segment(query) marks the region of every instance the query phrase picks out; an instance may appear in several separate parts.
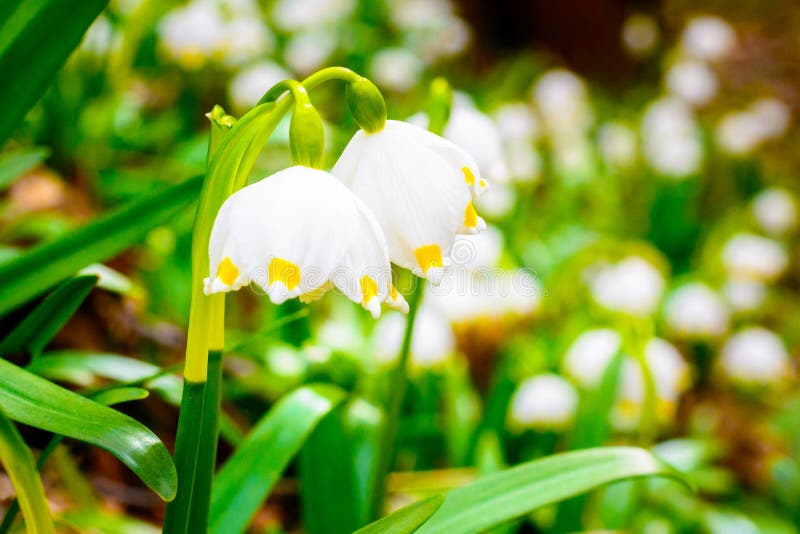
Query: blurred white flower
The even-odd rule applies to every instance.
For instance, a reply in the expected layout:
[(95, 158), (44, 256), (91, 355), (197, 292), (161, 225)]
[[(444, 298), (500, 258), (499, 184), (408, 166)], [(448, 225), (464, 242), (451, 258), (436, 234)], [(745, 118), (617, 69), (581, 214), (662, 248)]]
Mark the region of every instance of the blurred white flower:
[(310, 74), (323, 66), (335, 51), (338, 44), (336, 33), (327, 29), (319, 29), (296, 34), (292, 36), (286, 44), (283, 55), (286, 65), (294, 72), (304, 76)]
[(598, 143), (600, 152), (605, 162), (609, 165), (615, 167), (629, 167), (635, 163), (637, 156), (637, 134), (633, 129), (622, 123), (618, 122), (606, 122), (599, 128)]
[(108, 53), (112, 45), (114, 37), (114, 29), (107, 16), (101, 13), (88, 29), (80, 46), (80, 51), (97, 56), (102, 56)]
[(674, 98), (662, 98), (649, 105), (642, 120), (642, 142), (645, 159), (652, 168), (665, 175), (676, 178), (686, 177), (698, 171), (703, 159), (703, 150), (700, 138), (700, 132), (690, 108), (681, 100)]
[(515, 205), (517, 197), (516, 189), (511, 184), (499, 182), (501, 183), (493, 183), (491, 188), (482, 195), (475, 199), (475, 205), (480, 212), (488, 217), (497, 219), (501, 219), (509, 215), (512, 211)]
[(723, 292), (727, 301), (734, 310), (740, 312), (747, 312), (757, 310), (765, 302), (767, 294), (767, 287), (763, 282), (751, 280), (745, 280), (733, 278), (725, 282), (723, 288)]
[(533, 142), (537, 140), (541, 132), (541, 128), (538, 118), (532, 109), (525, 102), (514, 102), (505, 104), (496, 110), (493, 116), (498, 129), (502, 138), (506, 141), (518, 141)]
[(340, 317), (331, 318), (325, 320), (318, 329), (316, 335), (316, 341), (321, 346), (335, 351), (339, 351), (356, 356), (362, 354), (364, 343), (364, 333), (360, 330), (358, 321), (351, 317), (347, 317), (348, 320), (344, 320)]
[(635, 57), (644, 57), (650, 54), (655, 48), (658, 43), (659, 37), (659, 30), (657, 22), (655, 18), (649, 15), (642, 13), (633, 13), (624, 20), (621, 37), (624, 47), (629, 53)]
[(736, 45), (736, 33), (728, 22), (721, 18), (712, 16), (700, 16), (689, 21), (682, 34), (681, 42), (683, 50), (688, 54), (699, 59), (711, 61), (721, 59), (732, 51)]
[[(418, 311), (412, 336), (410, 355), (412, 365), (421, 368), (430, 368), (435, 367), (449, 360), (455, 350), (455, 337), (447, 320), (434, 308), (424, 304)], [(390, 363), (396, 360), (401, 347), (406, 325), (406, 319), (403, 315), (395, 313), (387, 313), (376, 325), (372, 335), (374, 356), (382, 363)]]
[(453, 16), (446, 19), (438, 26), (427, 31), (416, 47), (421, 59), (427, 64), (431, 64), (443, 59), (454, 57), (466, 50), (471, 40), (471, 30), (467, 23), (459, 17)]
[(372, 80), (379, 86), (393, 91), (402, 92), (409, 90), (417, 84), (424, 69), (424, 65), (414, 53), (407, 49), (398, 47), (399, 48), (388, 48), (375, 53), (371, 58), (368, 69)]
[(764, 97), (752, 102), (749, 108), (759, 119), (763, 136), (767, 139), (774, 139), (783, 135), (788, 129), (791, 119), (791, 111), (788, 105), (779, 99), (772, 97)]
[(291, 78), (291, 75), (276, 63), (265, 61), (251, 66), (239, 72), (231, 79), (228, 89), (228, 96), (235, 112), (242, 113), (255, 106), (265, 92), (278, 82)]
[(609, 310), (625, 313), (635, 316), (645, 316), (653, 313), (660, 301), (664, 287), (664, 278), (660, 271), (649, 262), (640, 257), (632, 256), (613, 264), (598, 265), (587, 273), (587, 281), (593, 297), (597, 304)]
[(465, 105), (456, 105), (452, 111), (443, 133), (444, 137), (462, 148), (475, 159), (482, 174), (494, 182), (507, 181), (508, 177), (508, 170), (505, 160), (500, 134), (493, 120), (476, 109)]
[(227, 25), (216, 5), (208, 0), (193, 0), (187, 4), (176, 8), (162, 18), (158, 26), (158, 33), (162, 50), (173, 60), (186, 70), (197, 70), (203, 67), (211, 59), (224, 57), (227, 34)]
[(508, 418), (509, 424), (513, 429), (564, 430), (573, 420), (578, 406), (578, 396), (574, 387), (563, 378), (555, 374), (548, 373), (535, 376), (524, 381), (513, 394), (510, 404)]
[(620, 334), (614, 330), (602, 328), (585, 331), (574, 340), (568, 349), (563, 360), (562, 367), (565, 373), (583, 387), (592, 388), (598, 385), (606, 368), (612, 359), (621, 349), (622, 339)]
[(788, 266), (788, 256), (786, 250), (776, 241), (755, 235), (742, 233), (733, 236), (726, 243), (722, 251), (722, 263), (731, 276), (741, 280), (772, 281), (781, 276)]
[(453, 6), (449, 0), (394, 0), (387, 3), (390, 19), (397, 28), (404, 30), (410, 30), (442, 27), (453, 15)]
[(278, 0), (275, 4), (272, 11), (272, 19), (275, 26), (285, 32), (290, 33), (319, 28), (325, 26), (332, 26), (349, 17), (357, 5), (356, 0)]
[(703, 106), (709, 103), (717, 93), (719, 84), (716, 75), (709, 65), (702, 61), (691, 59), (682, 59), (671, 66), (667, 71), (665, 82), (668, 89), (672, 94), (695, 106)]
[(797, 227), (798, 218), (796, 202), (789, 192), (775, 188), (770, 188), (759, 193), (752, 201), (752, 210), (755, 218), (763, 230), (771, 234), (781, 235), (789, 232)]
[[(679, 351), (664, 339), (654, 338), (645, 345), (645, 360), (655, 383), (656, 407), (655, 419), (663, 425), (671, 422), (674, 415), (679, 397), (689, 387), (689, 370)], [(641, 363), (628, 356), (623, 364), (620, 384), (616, 404), (611, 415), (614, 426), (619, 429), (628, 430), (635, 428), (641, 418), (641, 412), (645, 398), (645, 384)]]
[(440, 286), (430, 286), (426, 296), (431, 304), (435, 306), (453, 323), (469, 323), (486, 319), (492, 321), (509, 317), (514, 318), (528, 317), (539, 309), (542, 296), (541, 284), (533, 274), (525, 269), (508, 270), (497, 268), (479, 268), (475, 270), (463, 269), (450, 269)]
[(717, 144), (723, 151), (733, 155), (747, 155), (754, 151), (764, 140), (762, 124), (759, 116), (750, 111), (741, 111), (737, 112), (730, 112), (722, 117), (715, 130), (715, 139)]
[(584, 132), (590, 128), (594, 120), (593, 112), (588, 101), (588, 93), (583, 80), (569, 70), (563, 69), (555, 69), (543, 74), (536, 83), (533, 90), (533, 97), (540, 115), (543, 117), (545, 125), (552, 135), (557, 136), (565, 135), (569, 137), (573, 136), (575, 131)]
[(327, 172), (295, 165), (237, 191), (224, 202), (215, 220), (209, 243), (209, 275), (204, 281), (206, 294), (234, 291), (253, 282), (259, 285), (274, 303), (279, 304), (290, 298), (299, 297), (304, 301), (314, 300), (334, 286), (351, 300), (359, 303), (375, 317), (380, 316), (380, 302), (402, 309), (407, 309), (404, 299), (392, 285), (388, 251), (385, 238), (373, 215), (357, 197)]
[(785, 381), (792, 373), (792, 364), (788, 353), (781, 339), (774, 333), (762, 327), (749, 327), (738, 332), (730, 337), (722, 349), (719, 362), (722, 373), (728, 378), (736, 383), (743, 385), (773, 385)]
[(225, 29), (225, 54), (224, 61), (226, 65), (231, 66), (243, 64), (251, 60), (262, 57), (269, 53), (274, 48), (274, 37), (259, 18), (239, 17), (227, 22)]
[(473, 207), (473, 194), (478, 195), (488, 187), (472, 157), (453, 143), (428, 131), (404, 122), (389, 120), (381, 130), (370, 133), (360, 129), (350, 141), (331, 172), (341, 180), (374, 211), (376, 218), (386, 234), (390, 257), (395, 264), (412, 270), (418, 275), (429, 279), (435, 284), (440, 281), (457, 234), (475, 234), (486, 228), (486, 224)]
[(686, 284), (675, 290), (668, 298), (665, 308), (665, 320), (670, 331), (681, 337), (693, 339), (715, 338), (721, 336), (727, 331), (729, 322), (729, 312), (725, 303), (717, 293), (704, 284), (695, 282)]

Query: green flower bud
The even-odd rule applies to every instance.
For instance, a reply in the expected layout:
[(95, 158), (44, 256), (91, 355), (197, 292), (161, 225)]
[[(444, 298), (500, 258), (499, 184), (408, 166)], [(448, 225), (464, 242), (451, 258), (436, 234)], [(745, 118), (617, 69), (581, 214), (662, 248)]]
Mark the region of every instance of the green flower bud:
[(361, 128), (368, 133), (373, 133), (383, 129), (387, 118), (387, 111), (385, 102), (382, 95), (377, 87), (370, 81), (367, 78), (362, 77), (349, 83), (346, 88), (346, 101), (356, 121)]
[(449, 119), (451, 109), (453, 96), (451, 87), (445, 78), (440, 77), (433, 80), (431, 84), (426, 109), (429, 119), (429, 131), (441, 136)]
[(305, 102), (296, 102), (294, 108), (290, 125), (290, 145), (293, 161), (297, 164), (315, 168), (321, 168), (323, 160), (325, 143), (323, 122), (319, 114), (306, 98)]
[(208, 152), (208, 161), (210, 161), (221, 143), (224, 136), (230, 129), (236, 121), (234, 117), (226, 114), (223, 108), (219, 105), (215, 105), (211, 112), (207, 113), (206, 116), (211, 123), (211, 128)]

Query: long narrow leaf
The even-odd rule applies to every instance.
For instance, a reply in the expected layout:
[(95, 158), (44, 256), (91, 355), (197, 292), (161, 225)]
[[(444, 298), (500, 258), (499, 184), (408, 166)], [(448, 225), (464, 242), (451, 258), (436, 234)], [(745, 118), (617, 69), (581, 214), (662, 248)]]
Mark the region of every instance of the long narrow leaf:
[(0, 344), (0, 355), (9, 355), (24, 349), (28, 351), (34, 357), (38, 356), (44, 348), (78, 308), (94, 286), (98, 279), (94, 276), (81, 276), (66, 281), (57, 288), (28, 315)]
[(417, 532), (421, 534), (446, 533), (457, 532), (461, 534), (477, 533), (519, 517), (538, 508), (590, 490), (608, 483), (640, 476), (656, 475), (680, 477), (675, 471), (649, 452), (635, 447), (604, 447), (559, 454), (524, 464), (484, 477), (473, 483), (448, 493), (442, 506)]
[(28, 372), (0, 358), (0, 408), (12, 419), (45, 430), (70, 437), (102, 447), (112, 453), (136, 473), (139, 478), (165, 500), (173, 499), (176, 491), (177, 477), (171, 457), (165, 446), (151, 431), (135, 420), (123, 414), (56, 385), (38, 376)]
[(330, 384), (301, 387), (283, 398), (256, 426), (219, 472), (215, 481), (211, 506), (209, 532), (216, 534), (242, 532), (300, 447), (319, 421), (345, 398), (344, 392)]
[(52, 242), (41, 245), (10, 261), (0, 264), (0, 279), (3, 283), (0, 287), (0, 317), (90, 264), (103, 261), (121, 252), (140, 240), (149, 230), (168, 221), (178, 209), (188, 204), (198, 196), (202, 182), (202, 177), (196, 177), (156, 193), (147, 195), (112, 213), (104, 216)]
[(435, 495), (400, 509), (391, 514), (356, 531), (352, 534), (410, 534), (414, 532), (438, 510), (444, 501), (443, 495)]
[(11, 479), (25, 520), (28, 532), (36, 534), (54, 532), (51, 516), (44, 493), (44, 489), (31, 452), (10, 420), (0, 411), (0, 461)]
[[(35, 148), (10, 154), (3, 157), (0, 161), (0, 191), (3, 191), (17, 179), (36, 166), (43, 162), (50, 152), (46, 149), (40, 148)], [(0, 20), (4, 20), (1, 16)]]
[(3, 23), (0, 27), (0, 72), (5, 73), (0, 89), (0, 144), (6, 140), (28, 111), (42, 95), (52, 80), (54, 75), (63, 65), (72, 51), (78, 46), (85, 31), (106, 5), (109, 0), (5, 0), (3, 10)]

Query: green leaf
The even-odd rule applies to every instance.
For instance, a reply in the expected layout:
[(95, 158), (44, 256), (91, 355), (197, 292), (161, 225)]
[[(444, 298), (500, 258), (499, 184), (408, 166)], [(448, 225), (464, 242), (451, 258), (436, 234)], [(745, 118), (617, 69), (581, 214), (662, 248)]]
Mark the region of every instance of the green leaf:
[(4, 315), (90, 264), (103, 261), (121, 252), (144, 237), (149, 230), (161, 224), (167, 223), (177, 210), (198, 197), (203, 177), (195, 177), (156, 193), (147, 195), (52, 242), (38, 246), (7, 262), (0, 264), (0, 279), (3, 283), (0, 287), (0, 316)]
[(8, 154), (0, 159), (0, 193), (4, 190), (20, 177), (30, 170), (43, 162), (49, 154), (49, 150), (42, 148), (34, 148)]
[(115, 387), (107, 390), (97, 392), (91, 395), (92, 400), (100, 404), (107, 406), (144, 399), (149, 396), (149, 391), (143, 388), (137, 387)]
[(52, 81), (56, 72), (63, 66), (72, 51), (80, 44), (83, 34), (106, 5), (109, 0), (6, 0), (0, 10), (4, 22), (0, 29), (0, 72), (6, 73), (0, 89), (0, 145), (2, 145), (32, 106), (37, 102)]
[(75, 312), (97, 282), (97, 276), (82, 276), (65, 281), (37, 306), (0, 344), (0, 355), (8, 355), (25, 350), (35, 358), (40, 354), (44, 348)]
[(162, 442), (149, 430), (139, 422), (123, 414), (56, 385), (38, 376), (0, 359), (0, 406), (9, 418), (38, 428), (90, 443), (106, 449), (122, 461), (146, 484), (165, 500), (173, 499), (176, 491), (177, 476), (170, 454)]
[(391, 514), (376, 521), (354, 532), (354, 534), (409, 534), (414, 532), (438, 510), (444, 501), (444, 496), (440, 495), (435, 495), (400, 509)]
[(603, 447), (559, 454), (520, 465), (485, 477), (463, 487), (447, 492), (443, 506), (416, 532), (424, 534), (457, 532), (461, 534), (477, 533), (524, 515), (540, 507), (580, 494), (608, 483), (640, 476), (655, 475), (669, 476), (681, 480), (680, 475), (652, 454), (642, 449), (633, 447)]
[(44, 493), (44, 489), (31, 452), (13, 424), (7, 417), (0, 411), (0, 461), (8, 474), (17, 495), (26, 523), (27, 531), (34, 534), (55, 532), (50, 513)]
[(142, 381), (145, 387), (156, 392), (168, 402), (176, 406), (180, 404), (182, 383), (180, 378), (172, 374), (163, 374), (155, 378), (149, 379), (163, 371), (158, 366), (122, 355), (67, 350), (47, 353), (33, 361), (25, 368), (28, 371), (52, 380), (61, 380), (85, 387), (94, 386), (98, 377), (125, 383)]
[(330, 385), (313, 385), (300, 388), (285, 396), (263, 417), (218, 473), (214, 483), (210, 515), (209, 532), (216, 534), (242, 532), (300, 447), (319, 421), (345, 398), (344, 391)]

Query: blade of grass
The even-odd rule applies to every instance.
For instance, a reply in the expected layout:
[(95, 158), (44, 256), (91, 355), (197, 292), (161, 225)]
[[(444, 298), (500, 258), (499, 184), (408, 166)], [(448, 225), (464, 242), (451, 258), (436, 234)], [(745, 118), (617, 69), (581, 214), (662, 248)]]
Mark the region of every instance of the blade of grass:
[(354, 532), (353, 534), (410, 534), (414, 532), (438, 510), (444, 501), (444, 496), (440, 495), (435, 495), (400, 509), (387, 516), (380, 519)]

